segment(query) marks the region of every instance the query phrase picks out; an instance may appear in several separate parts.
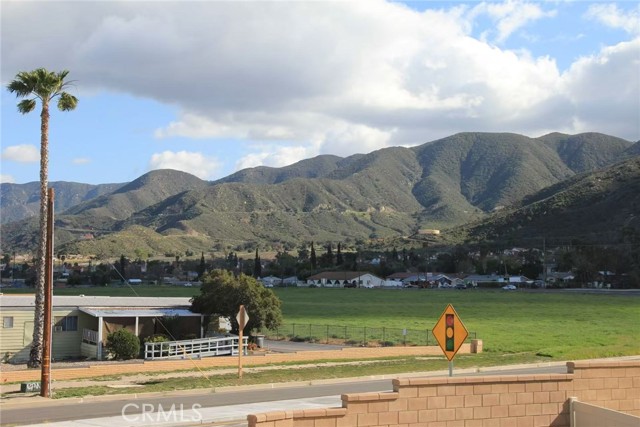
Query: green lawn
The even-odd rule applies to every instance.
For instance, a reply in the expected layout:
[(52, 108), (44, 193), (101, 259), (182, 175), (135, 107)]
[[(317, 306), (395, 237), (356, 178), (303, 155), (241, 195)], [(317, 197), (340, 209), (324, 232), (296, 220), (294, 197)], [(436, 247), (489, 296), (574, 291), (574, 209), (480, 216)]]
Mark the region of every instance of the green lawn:
[[(363, 327), (431, 330), (448, 303), (452, 304), (467, 328), (483, 340), (485, 352), (497, 354), (531, 353), (559, 360), (605, 357), (640, 354), (640, 296), (634, 296), (581, 294), (577, 293), (475, 290), (412, 290), (275, 288), (277, 295), (281, 298), (285, 323), (351, 326)], [(182, 296), (189, 297), (198, 292), (200, 288), (136, 286), (136, 287), (56, 289), (55, 295)]]
[(560, 359), (605, 357), (640, 354), (640, 297), (632, 296), (529, 292), (512, 292), (485, 290), (380, 290), (358, 289), (280, 289), (276, 292), (283, 302), (284, 317), (287, 323), (331, 324), (391, 328), (432, 329), (448, 303), (452, 304), (468, 330), (476, 332), (478, 338), (483, 339), (485, 351), (499, 353), (513, 353), (528, 352)]

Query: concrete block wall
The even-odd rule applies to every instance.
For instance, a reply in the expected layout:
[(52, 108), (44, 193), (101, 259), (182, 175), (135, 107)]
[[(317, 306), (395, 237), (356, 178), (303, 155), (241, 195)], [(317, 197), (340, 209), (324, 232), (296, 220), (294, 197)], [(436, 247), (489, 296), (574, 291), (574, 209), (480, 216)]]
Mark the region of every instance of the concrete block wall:
[(283, 411), (248, 416), (249, 427), (454, 427), (569, 427), (569, 398), (576, 397), (581, 401), (635, 415), (640, 415), (640, 361), (567, 362), (567, 373), (546, 375), (424, 378), (397, 379), (393, 381), (394, 392), (347, 394), (342, 396), (342, 408), (334, 408), (294, 411)]

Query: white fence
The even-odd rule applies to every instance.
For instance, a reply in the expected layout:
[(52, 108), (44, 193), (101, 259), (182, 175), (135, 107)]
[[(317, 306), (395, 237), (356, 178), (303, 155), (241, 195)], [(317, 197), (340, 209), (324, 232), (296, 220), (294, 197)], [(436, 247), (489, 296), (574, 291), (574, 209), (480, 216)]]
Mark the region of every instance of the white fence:
[[(237, 336), (230, 337), (204, 338), (198, 339), (177, 341), (149, 343), (145, 343), (145, 347), (144, 356), (145, 360), (172, 359), (200, 358), (209, 356), (238, 355), (238, 342), (239, 340)], [(243, 354), (246, 354), (248, 341), (248, 337), (243, 337), (243, 346), (244, 350)]]
[(640, 417), (605, 408), (600, 407), (579, 401), (575, 398), (570, 398), (570, 427), (636, 427), (640, 426)]

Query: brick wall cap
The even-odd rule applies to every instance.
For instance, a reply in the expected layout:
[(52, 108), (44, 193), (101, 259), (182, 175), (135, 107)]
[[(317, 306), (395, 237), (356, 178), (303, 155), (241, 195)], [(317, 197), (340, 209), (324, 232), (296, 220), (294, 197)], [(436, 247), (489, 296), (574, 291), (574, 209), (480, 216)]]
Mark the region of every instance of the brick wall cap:
[(601, 368), (621, 368), (636, 367), (640, 367), (640, 360), (624, 360), (622, 361), (582, 361), (568, 362), (567, 365), (572, 364), (574, 369)]
[(343, 402), (358, 401), (362, 402), (365, 401), (391, 400), (397, 399), (400, 395), (396, 392), (372, 392), (370, 393), (359, 393), (345, 394), (341, 395), (341, 399)]

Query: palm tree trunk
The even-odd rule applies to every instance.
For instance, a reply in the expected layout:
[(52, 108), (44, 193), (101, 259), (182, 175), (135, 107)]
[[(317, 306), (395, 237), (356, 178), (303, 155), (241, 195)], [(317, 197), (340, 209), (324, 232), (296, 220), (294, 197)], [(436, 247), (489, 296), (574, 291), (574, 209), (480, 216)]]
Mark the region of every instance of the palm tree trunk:
[(48, 190), (48, 136), (49, 114), (48, 103), (43, 100), (41, 116), (41, 128), (40, 201), (40, 236), (37, 254), (37, 275), (36, 282), (34, 323), (33, 338), (28, 366), (32, 368), (38, 367), (42, 364), (44, 312), (45, 276), (46, 276), (45, 261), (47, 232)]

